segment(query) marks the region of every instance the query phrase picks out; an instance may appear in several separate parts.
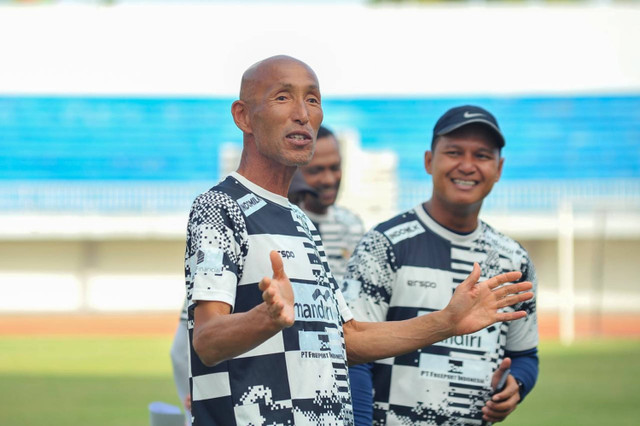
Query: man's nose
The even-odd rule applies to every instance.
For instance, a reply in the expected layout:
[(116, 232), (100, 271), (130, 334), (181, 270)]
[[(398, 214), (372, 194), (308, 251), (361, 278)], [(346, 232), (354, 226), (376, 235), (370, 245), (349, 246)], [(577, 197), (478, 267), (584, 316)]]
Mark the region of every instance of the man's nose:
[(472, 155), (466, 154), (460, 158), (460, 162), (458, 166), (458, 169), (462, 172), (466, 174), (470, 174), (474, 172), (475, 170), (475, 164)]
[(294, 103), (292, 115), (292, 119), (302, 125), (306, 124), (309, 120), (309, 114), (305, 100), (301, 100)]

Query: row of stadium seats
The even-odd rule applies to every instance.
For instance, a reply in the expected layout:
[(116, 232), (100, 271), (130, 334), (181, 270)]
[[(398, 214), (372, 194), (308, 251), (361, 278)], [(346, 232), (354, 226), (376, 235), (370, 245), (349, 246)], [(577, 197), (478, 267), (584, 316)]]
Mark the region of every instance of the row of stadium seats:
[[(241, 135), (230, 116), (231, 98), (212, 98), (36, 97), (0, 96), (0, 210), (183, 210), (193, 196), (217, 180), (221, 172), (221, 150), (226, 143), (240, 147)], [(355, 134), (364, 150), (392, 150), (397, 158), (398, 208), (405, 208), (425, 197), (429, 181), (423, 168), (423, 151), (430, 145), (432, 125), (444, 111), (453, 106), (468, 103), (483, 105), (497, 116), (507, 140), (503, 154), (506, 158), (502, 181), (489, 201), (489, 206), (557, 208), (557, 200), (569, 194), (582, 199), (609, 197), (640, 199), (640, 98), (636, 96), (460, 98), (330, 98), (323, 101), (326, 125), (341, 133)]]

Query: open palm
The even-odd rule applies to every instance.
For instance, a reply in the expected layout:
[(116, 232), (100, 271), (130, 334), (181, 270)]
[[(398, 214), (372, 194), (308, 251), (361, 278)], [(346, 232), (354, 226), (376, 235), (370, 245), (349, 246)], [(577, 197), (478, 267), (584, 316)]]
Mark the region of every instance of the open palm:
[(270, 257), (273, 273), (272, 278), (264, 277), (259, 284), (259, 289), (263, 292), (262, 297), (266, 304), (268, 312), (273, 321), (279, 326), (283, 328), (292, 326), (295, 320), (294, 309), (294, 299), (293, 290), (290, 281), (285, 273), (282, 259), (279, 253), (275, 251), (270, 251)]
[(499, 309), (519, 303), (534, 297), (532, 292), (520, 293), (532, 289), (532, 283), (527, 282), (505, 285), (501, 284), (513, 282), (522, 277), (520, 272), (510, 272), (498, 275), (480, 283), (476, 283), (480, 277), (480, 268), (476, 262), (471, 273), (456, 289), (445, 311), (449, 313), (455, 335), (470, 334), (482, 329), (496, 322), (503, 321), (512, 321), (526, 316), (525, 311), (507, 312), (498, 312)]

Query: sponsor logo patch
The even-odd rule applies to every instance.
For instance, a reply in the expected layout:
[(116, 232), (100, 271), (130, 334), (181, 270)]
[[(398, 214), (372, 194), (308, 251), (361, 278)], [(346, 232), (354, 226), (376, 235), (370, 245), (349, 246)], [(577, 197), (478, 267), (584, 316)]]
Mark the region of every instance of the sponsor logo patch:
[(282, 259), (293, 259), (296, 257), (294, 252), (293, 251), (285, 250), (278, 250), (278, 253), (281, 255)]
[(316, 321), (336, 323), (340, 320), (336, 303), (329, 288), (318, 286), (293, 283), (294, 297), (294, 310), (297, 321)]
[(343, 360), (342, 345), (339, 333), (334, 329), (326, 329), (328, 330), (318, 332), (308, 331), (300, 331), (299, 334), (300, 349), (302, 358), (315, 359), (332, 359)]
[(211, 272), (217, 275), (222, 275), (223, 267), (223, 253), (221, 249), (210, 247), (203, 247), (198, 250), (197, 255), (197, 259), (196, 270), (201, 271), (207, 273)]
[(425, 232), (425, 230), (421, 223), (416, 220), (392, 227), (383, 233), (389, 238), (389, 239), (394, 245), (401, 241), (407, 239)]
[(345, 279), (341, 285), (341, 291), (343, 294), (343, 296), (347, 302), (351, 302), (355, 301), (358, 297), (360, 292), (361, 285), (360, 281), (353, 279)]
[(266, 205), (265, 201), (253, 194), (248, 194), (237, 200), (238, 203), (241, 209), (247, 217), (254, 213)]
[(433, 282), (434, 281), (420, 280), (411, 280), (411, 279), (407, 281), (407, 285), (411, 287), (431, 288), (435, 288), (437, 287), (437, 283)]

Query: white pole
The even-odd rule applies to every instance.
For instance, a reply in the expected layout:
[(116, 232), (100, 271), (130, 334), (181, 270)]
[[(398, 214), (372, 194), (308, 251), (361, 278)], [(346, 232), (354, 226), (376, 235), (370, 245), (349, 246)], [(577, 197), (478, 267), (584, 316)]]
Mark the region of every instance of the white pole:
[(560, 299), (559, 324), (560, 342), (565, 345), (569, 345), (574, 342), (575, 334), (575, 326), (574, 322), (575, 308), (574, 279), (574, 232), (573, 209), (571, 202), (563, 202), (558, 213), (558, 266), (559, 288)]

